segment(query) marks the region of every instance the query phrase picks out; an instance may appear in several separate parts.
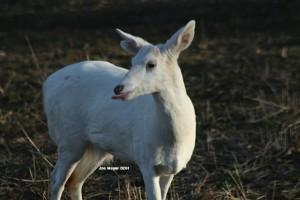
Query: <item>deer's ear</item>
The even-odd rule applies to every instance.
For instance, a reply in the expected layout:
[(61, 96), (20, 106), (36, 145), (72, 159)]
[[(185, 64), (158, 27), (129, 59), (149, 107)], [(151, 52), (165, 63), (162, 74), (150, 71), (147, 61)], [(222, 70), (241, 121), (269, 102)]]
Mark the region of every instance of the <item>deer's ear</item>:
[(149, 43), (143, 39), (139, 37), (134, 36), (130, 34), (126, 33), (119, 29), (116, 29), (116, 31), (120, 36), (123, 40), (120, 43), (121, 47), (130, 54), (133, 55), (137, 54), (137, 53), (143, 46), (150, 45), (150, 43)]
[(181, 51), (182, 51), (189, 47), (194, 37), (195, 29), (195, 20), (190, 20), (185, 26), (180, 29), (175, 33), (172, 36), (168, 41), (167, 39), (166, 45), (165, 43), (167, 49), (171, 51), (174, 55), (179, 55)]

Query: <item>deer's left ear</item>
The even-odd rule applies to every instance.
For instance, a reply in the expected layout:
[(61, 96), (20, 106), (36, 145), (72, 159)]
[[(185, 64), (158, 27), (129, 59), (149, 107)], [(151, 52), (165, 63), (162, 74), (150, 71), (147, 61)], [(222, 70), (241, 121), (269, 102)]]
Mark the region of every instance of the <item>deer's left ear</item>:
[(150, 45), (150, 43), (149, 43), (143, 39), (124, 32), (119, 29), (116, 29), (116, 31), (120, 36), (123, 40), (120, 43), (121, 47), (130, 54), (133, 55), (138, 54), (136, 53), (140, 50), (139, 49), (146, 45)]
[(165, 43), (167, 49), (170, 50), (173, 54), (178, 56), (180, 53), (182, 51), (189, 47), (194, 37), (195, 29), (195, 20), (190, 20), (185, 26), (180, 29), (175, 33), (172, 36), (168, 41), (167, 39), (166, 45)]

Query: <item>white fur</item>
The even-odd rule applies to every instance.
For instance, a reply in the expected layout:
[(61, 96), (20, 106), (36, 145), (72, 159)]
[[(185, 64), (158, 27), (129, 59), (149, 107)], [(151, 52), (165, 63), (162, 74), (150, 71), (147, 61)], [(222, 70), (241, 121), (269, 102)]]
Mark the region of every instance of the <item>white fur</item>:
[[(166, 43), (154, 46), (142, 39), (119, 30), (117, 31), (123, 39), (121, 43), (122, 47), (131, 54), (135, 55), (132, 61), (132, 66), (129, 71), (106, 62), (96, 61), (87, 61), (71, 65), (61, 69), (48, 77), (43, 86), (44, 108), (47, 118), (50, 136), (58, 147), (58, 160), (52, 173), (51, 182), (51, 200), (60, 200), (66, 182), (69, 187), (71, 200), (82, 200), (81, 188), (86, 178), (105, 160), (113, 155), (135, 162), (139, 167), (143, 175), (147, 194), (149, 200), (165, 200), (170, 185), (174, 175), (184, 168), (191, 157), (194, 148), (196, 131), (194, 107), (186, 92), (180, 68), (177, 63), (177, 59), (181, 51), (189, 46), (194, 36), (195, 21), (190, 21), (187, 25), (175, 33)], [(118, 84), (124, 85), (123, 93), (129, 93), (126, 97), (127, 101), (113, 100), (113, 89)], [(148, 62), (155, 63), (155, 67), (150, 69), (146, 66)]]

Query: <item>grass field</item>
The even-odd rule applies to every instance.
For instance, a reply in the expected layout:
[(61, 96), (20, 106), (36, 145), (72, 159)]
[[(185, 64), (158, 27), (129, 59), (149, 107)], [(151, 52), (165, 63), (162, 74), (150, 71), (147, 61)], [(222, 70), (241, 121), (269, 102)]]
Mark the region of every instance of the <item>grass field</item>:
[[(197, 22), (196, 37), (191, 47), (181, 55), (180, 61), (188, 92), (196, 108), (197, 120), (197, 142), (193, 156), (186, 169), (179, 173), (173, 181), (168, 197), (172, 200), (251, 199), (290, 200), (300, 199), (300, 29), (292, 22), (299, 22), (300, 14), (279, 16), (272, 13), (253, 15), (249, 18), (239, 11), (238, 16), (214, 17), (211, 10), (218, 9), (218, 5), (211, 4), (208, 10), (191, 9), (191, 14), (185, 13), (179, 15), (158, 14), (167, 17), (156, 24), (156, 13), (143, 16), (135, 21), (129, 20), (138, 18), (140, 12), (134, 12), (130, 19), (126, 14), (130, 9), (118, 14), (127, 16), (119, 22), (116, 18), (111, 25), (107, 22), (101, 26), (101, 18), (97, 10), (89, 19), (91, 23), (82, 28), (65, 26), (69, 21), (55, 22), (41, 18), (31, 24), (13, 26), (8, 21), (0, 31), (0, 190), (0, 199), (48, 199), (49, 175), (56, 160), (56, 149), (47, 134), (47, 127), (42, 111), (41, 86), (46, 77), (63, 66), (84, 60), (106, 60), (125, 67), (130, 66), (130, 58), (119, 46), (119, 39), (113, 30), (118, 26), (129, 32), (143, 37), (154, 43), (164, 41), (190, 18), (195, 18)], [(145, 199), (143, 182), (140, 173), (135, 165), (116, 159), (111, 166), (130, 166), (130, 171), (118, 172), (97, 170), (88, 180), (83, 189), (84, 199)], [(0, 16), (0, 21), (7, 19), (29, 23), (31, 19), (26, 13), (15, 15), (9, 14)], [(47, 15), (60, 16), (51, 11)], [(226, 8), (221, 8), (220, 12), (226, 13)], [(111, 14), (115, 15), (116, 11), (110, 9)], [(50, 23), (54, 23), (55, 28), (51, 28)], [(100, 24), (95, 28), (98, 18)], [(39, 28), (42, 21), (46, 23)], [(108, 14), (105, 19), (110, 19)], [(63, 199), (68, 199), (66, 194)]]

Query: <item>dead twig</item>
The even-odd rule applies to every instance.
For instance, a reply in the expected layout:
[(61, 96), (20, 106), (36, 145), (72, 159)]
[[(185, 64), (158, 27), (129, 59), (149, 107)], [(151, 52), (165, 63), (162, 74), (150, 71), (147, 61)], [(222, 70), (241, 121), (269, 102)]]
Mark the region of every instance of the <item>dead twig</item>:
[(270, 113), (270, 114), (265, 115), (261, 118), (257, 119), (249, 120), (248, 123), (256, 123), (267, 120), (280, 114), (288, 110), (289, 109), (283, 108), (281, 109), (278, 110), (278, 111)]
[(42, 158), (42, 159), (52, 167), (53, 167), (53, 165), (40, 150), (35, 144), (31, 138), (29, 136), (23, 125), (17, 120), (17, 123), (22, 132), (25, 136), (29, 142), (34, 148), (37, 152)]
[(33, 183), (48, 182), (49, 182), (49, 179), (34, 180), (28, 179), (22, 179), (11, 177), (12, 178), (8, 178), (19, 182)]
[(275, 107), (285, 110), (290, 110), (290, 108), (286, 106), (277, 104), (273, 102), (261, 99), (262, 98), (243, 97), (246, 99), (250, 99), (249, 100), (255, 101), (261, 104), (270, 105), (274, 107)]
[(26, 41), (32, 56), (32, 58), (36, 67), (39, 71), (41, 71), (38, 59), (34, 50), (32, 46), (28, 36), (26, 35), (24, 35), (24, 37)]

